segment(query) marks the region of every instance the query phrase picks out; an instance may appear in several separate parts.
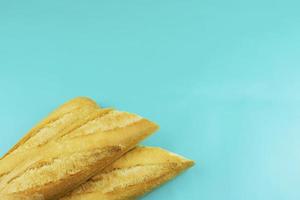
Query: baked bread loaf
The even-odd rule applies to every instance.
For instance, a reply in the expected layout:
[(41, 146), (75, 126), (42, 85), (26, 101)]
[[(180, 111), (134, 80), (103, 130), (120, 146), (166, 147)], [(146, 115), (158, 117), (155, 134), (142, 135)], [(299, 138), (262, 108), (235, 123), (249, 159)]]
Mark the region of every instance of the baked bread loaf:
[(125, 200), (134, 199), (148, 192), (176, 176), (183, 171), (192, 166), (194, 162), (160, 148), (154, 147), (137, 147), (127, 153), (105, 169), (105, 170), (99, 173), (95, 176), (91, 178), (85, 183), (60, 200)]
[(45, 200), (54, 199), (61, 197), (78, 186), (103, 169), (135, 146), (142, 140), (154, 132), (159, 127), (155, 124), (137, 115), (124, 112), (117, 111), (113, 109), (100, 109), (93, 101), (86, 99), (80, 98), (72, 101), (62, 106), (29, 132), (23, 139), (0, 160), (0, 193), (8, 195), (25, 195), (27, 196), (38, 195), (42, 196)]

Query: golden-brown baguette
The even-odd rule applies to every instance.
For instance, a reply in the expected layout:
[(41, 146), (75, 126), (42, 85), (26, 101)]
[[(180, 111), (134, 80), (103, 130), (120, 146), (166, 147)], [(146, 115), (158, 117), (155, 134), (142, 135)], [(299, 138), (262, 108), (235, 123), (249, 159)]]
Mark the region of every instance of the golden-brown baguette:
[[(1, 160), (0, 165), (0, 171), (7, 170), (13, 168), (11, 171), (3, 176), (0, 182), (0, 193), (5, 194), (27, 195), (40, 194), (45, 200), (52, 199), (57, 199), (81, 184), (132, 148), (139, 142), (155, 131), (159, 126), (137, 115), (118, 111), (111, 109), (101, 109), (95, 108), (97, 115), (91, 119), (86, 120), (83, 124), (76, 126), (71, 130), (60, 134), (53, 133), (56, 139), (47, 140), (47, 144), (40, 145), (20, 151), (16, 151), (23, 148), (24, 143), (17, 148)], [(9, 158), (24, 159), (14, 168), (11, 163), (15, 164), (14, 160)], [(68, 123), (65, 124), (67, 128)], [(27, 141), (33, 137), (31, 136)], [(75, 115), (81, 115), (80, 113)]]
[(176, 176), (183, 171), (192, 166), (195, 162), (182, 157), (157, 147), (137, 147), (127, 153), (112, 164), (82, 185), (60, 200), (125, 200), (134, 199), (148, 192)]

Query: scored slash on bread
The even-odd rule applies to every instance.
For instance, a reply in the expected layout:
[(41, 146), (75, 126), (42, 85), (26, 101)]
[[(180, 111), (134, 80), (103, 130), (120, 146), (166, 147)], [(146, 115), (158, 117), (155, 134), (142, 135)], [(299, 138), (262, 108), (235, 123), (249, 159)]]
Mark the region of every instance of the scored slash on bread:
[(0, 159), (0, 183), (3, 177), (22, 162), (30, 157), (37, 148), (46, 145), (46, 144), (55, 140), (60, 140), (62, 136), (71, 132), (78, 127), (87, 122), (87, 121), (99, 116), (103, 113), (99, 108), (95, 102), (87, 98), (80, 97), (72, 100), (66, 103), (53, 112), (45, 119), (37, 125), (31, 130), (11, 149)]
[(97, 174), (65, 197), (59, 200), (99, 200), (97, 199), (106, 200), (125, 200), (134, 199), (148, 192), (178, 175), (178, 174), (192, 166), (194, 162), (160, 148), (154, 147), (137, 147), (127, 153), (105, 169), (105, 170)]
[(26, 135), (5, 154), (1, 159), (2, 159), (13, 153), (27, 150), (38, 146), (43, 145), (52, 140), (70, 131), (86, 121), (94, 117), (100, 107), (92, 100), (88, 98), (82, 97), (77, 98), (73, 99), (62, 105), (54, 111), (46, 118), (29, 131)]
[(35, 194), (41, 195), (45, 200), (50, 199), (57, 199), (81, 184), (103, 169), (135, 146), (141, 141), (158, 129), (158, 126), (152, 122), (137, 115), (118, 111), (111, 109), (100, 109), (93, 101), (86, 98), (78, 98), (65, 104), (55, 111), (48, 117), (34, 128), (18, 143), (5, 155), (0, 159), (0, 193), (4, 194), (23, 195), (29, 196)]

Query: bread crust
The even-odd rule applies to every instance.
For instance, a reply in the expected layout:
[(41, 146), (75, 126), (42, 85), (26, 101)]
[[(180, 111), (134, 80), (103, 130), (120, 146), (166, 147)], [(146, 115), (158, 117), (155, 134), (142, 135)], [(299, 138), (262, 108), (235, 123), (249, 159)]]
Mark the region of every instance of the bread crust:
[(84, 97), (77, 97), (64, 104), (57, 109), (33, 128), (12, 148), (0, 159), (0, 189), (1, 187), (1, 180), (12, 170), (20, 165), (27, 159), (33, 155), (37, 150), (51, 142), (62, 139), (61, 137), (70, 133), (75, 129), (79, 127), (88, 121), (100, 116), (108, 112), (110, 110), (101, 110), (99, 106), (92, 100)]
[[(91, 111), (97, 108), (100, 108), (97, 104), (96, 102), (89, 98), (85, 97), (77, 97), (65, 103), (59, 107), (51, 113), (34, 127), (17, 142), (7, 153), (2, 156), (0, 160), (4, 158), (15, 151), (17, 149), (25, 143), (31, 138), (35, 138), (33, 137), (42, 129), (52, 122), (53, 122), (60, 118), (65, 114), (74, 112), (77, 110), (81, 111), (82, 110), (88, 110), (85, 112)], [(31, 145), (30, 148), (34, 147), (34, 145)]]
[(40, 195), (33, 195), (29, 196), (23, 195), (16, 195), (12, 194), (8, 195), (4, 195), (0, 194), (0, 199), (3, 200), (44, 200), (44, 198)]
[[(52, 199), (57, 199), (64, 195), (86, 181), (91, 177), (100, 171), (131, 149), (138, 143), (157, 130), (158, 126), (154, 123), (137, 115), (125, 112), (122, 112), (111, 109), (100, 109), (94, 102), (84, 99), (76, 99), (62, 106), (29, 132), (10, 152), (0, 160), (0, 174), (2, 174), (0, 181), (0, 193), (5, 194), (22, 195), (31, 196), (37, 194), (41, 195), (45, 200)], [(73, 116), (74, 120), (63, 120), (61, 119), (68, 114)], [(44, 128), (50, 128), (51, 131), (39, 132)], [(53, 121), (62, 120), (54, 126)]]
[(137, 147), (127, 153), (112, 164), (86, 182), (63, 198), (60, 200), (99, 200), (97, 199), (106, 200), (124, 200), (135, 199), (149, 192), (169, 180), (173, 178), (185, 170), (194, 165), (193, 161), (159, 148), (155, 147)]

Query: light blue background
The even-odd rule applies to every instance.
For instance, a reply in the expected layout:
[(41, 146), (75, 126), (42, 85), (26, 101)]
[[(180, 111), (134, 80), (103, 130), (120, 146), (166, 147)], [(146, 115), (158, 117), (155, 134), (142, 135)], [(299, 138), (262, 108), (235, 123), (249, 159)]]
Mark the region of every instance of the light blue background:
[(50, 111), (68, 99), (78, 96), (90, 96), (104, 106), (111, 106), (138, 113), (155, 121), (161, 125), (161, 130), (143, 144), (160, 146), (196, 160), (197, 165), (186, 173), (144, 198), (146, 200), (168, 199), (177, 200), (187, 199), (192, 200), (299, 200), (300, 196), (300, 26), (299, 0), (258, 0), (246, 1), (242, 0), (212, 1), (147, 0), (85, 1), (70, 0), (32, 1), (1, 0), (0, 5), (0, 125), (0, 154), (5, 153), (17, 140)]

